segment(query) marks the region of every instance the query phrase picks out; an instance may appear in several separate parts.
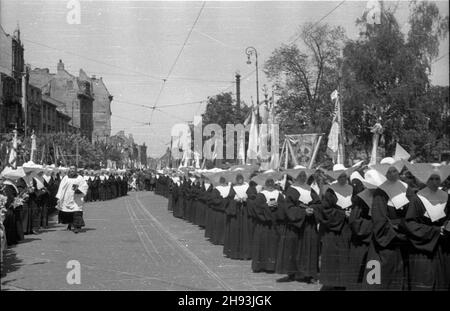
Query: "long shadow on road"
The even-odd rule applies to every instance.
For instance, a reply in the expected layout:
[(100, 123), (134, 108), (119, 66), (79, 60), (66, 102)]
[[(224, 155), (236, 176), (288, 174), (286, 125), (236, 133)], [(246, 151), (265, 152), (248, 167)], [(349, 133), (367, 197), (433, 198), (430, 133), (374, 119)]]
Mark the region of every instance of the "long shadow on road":
[[(23, 261), (17, 257), (17, 255), (13, 248), (9, 248), (4, 251), (3, 257), (3, 261), (1, 265), (1, 278), (4, 278), (7, 274), (18, 270), (22, 264)], [(1, 287), (6, 286), (8, 283), (16, 281), (13, 278), (12, 280), (4, 281), (1, 282)]]

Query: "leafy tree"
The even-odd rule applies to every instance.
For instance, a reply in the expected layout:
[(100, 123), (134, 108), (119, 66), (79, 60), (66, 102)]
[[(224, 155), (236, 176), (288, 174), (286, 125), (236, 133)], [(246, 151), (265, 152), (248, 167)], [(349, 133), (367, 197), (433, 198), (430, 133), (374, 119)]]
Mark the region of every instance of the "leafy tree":
[(384, 145), (387, 155), (393, 155), (397, 141), (405, 147), (415, 156), (421, 156), (423, 160), (432, 160), (432, 145), (444, 136), (440, 132), (445, 127), (435, 127), (430, 131), (430, 125), (440, 122), (434, 111), (439, 111), (442, 102), (430, 101), (431, 94), (429, 76), (432, 59), (438, 55), (440, 38), (448, 34), (448, 17), (441, 17), (435, 3), (422, 2), (412, 4), (409, 22), (411, 27), (407, 35), (402, 33), (393, 12), (382, 10), (381, 24), (369, 25), (358, 19), (357, 24), (365, 29), (357, 40), (348, 41), (344, 49), (343, 78), (344, 119), (346, 129), (356, 136), (353, 148), (368, 151), (371, 146), (371, 137), (370, 128), (379, 119), (384, 128)]
[(205, 111), (202, 115), (204, 125), (215, 123), (219, 125), (225, 130), (226, 124), (234, 124), (243, 123), (245, 119), (250, 111), (250, 108), (244, 104), (241, 104), (239, 108), (236, 105), (231, 92), (222, 93), (208, 98), (208, 102)]
[[(226, 124), (242, 124), (252, 109), (243, 103), (238, 107), (233, 99), (231, 91), (226, 93), (222, 93), (208, 98), (208, 102), (204, 113), (202, 114), (203, 126), (214, 123), (219, 125), (223, 130), (223, 155), (226, 156)], [(235, 134), (235, 157), (236, 159), (237, 147), (237, 139)], [(208, 137), (204, 137), (204, 140), (209, 139)]]
[(276, 110), (282, 135), (306, 132), (323, 132), (328, 130), (331, 124), (331, 117), (334, 107), (330, 100), (330, 94), (338, 87), (338, 66), (340, 59), (340, 51), (345, 38), (344, 30), (340, 27), (333, 28), (326, 24), (320, 25), (314, 25), (306, 23), (299, 28), (298, 37), (302, 43), (303, 49), (294, 44), (288, 45), (283, 45), (275, 50), (265, 64), (264, 71), (273, 84), (279, 98), (276, 104)]

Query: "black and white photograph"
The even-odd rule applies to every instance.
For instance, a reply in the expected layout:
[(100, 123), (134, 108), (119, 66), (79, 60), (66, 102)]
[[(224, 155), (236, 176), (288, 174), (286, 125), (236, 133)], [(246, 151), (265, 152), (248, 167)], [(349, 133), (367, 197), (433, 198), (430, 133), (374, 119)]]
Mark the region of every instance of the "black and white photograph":
[(171, 306), (201, 310), (225, 308), (272, 309), (278, 305), (277, 292), (311, 292), (450, 291), (450, 199), (449, 1), (445, 0), (220, 1), (76, 0), (0, 0), (0, 186), (1, 292), (46, 291), (154, 291), (177, 292), (165, 301)]

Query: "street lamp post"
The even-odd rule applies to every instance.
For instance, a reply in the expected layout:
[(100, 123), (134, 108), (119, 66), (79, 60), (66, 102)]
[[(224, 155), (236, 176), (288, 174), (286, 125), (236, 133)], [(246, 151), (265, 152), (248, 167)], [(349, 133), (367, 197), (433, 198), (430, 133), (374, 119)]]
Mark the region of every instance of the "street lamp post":
[(257, 50), (253, 47), (247, 47), (245, 51), (246, 54), (248, 59), (247, 62), (247, 64), (251, 64), (250, 56), (254, 54), (255, 56), (256, 76), (256, 87), (257, 107), (257, 117), (259, 121), (259, 85), (258, 66), (258, 57)]

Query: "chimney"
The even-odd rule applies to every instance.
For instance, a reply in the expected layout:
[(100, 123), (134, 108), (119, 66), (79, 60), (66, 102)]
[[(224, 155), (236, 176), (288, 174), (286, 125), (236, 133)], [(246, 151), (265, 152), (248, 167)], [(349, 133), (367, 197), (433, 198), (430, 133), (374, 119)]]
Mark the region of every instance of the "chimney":
[(64, 70), (64, 64), (60, 58), (58, 65), (57, 63), (57, 71), (58, 73)]
[(239, 111), (240, 107), (240, 77), (241, 77), (239, 73), (236, 73), (235, 77), (236, 79), (236, 102), (237, 108)]

